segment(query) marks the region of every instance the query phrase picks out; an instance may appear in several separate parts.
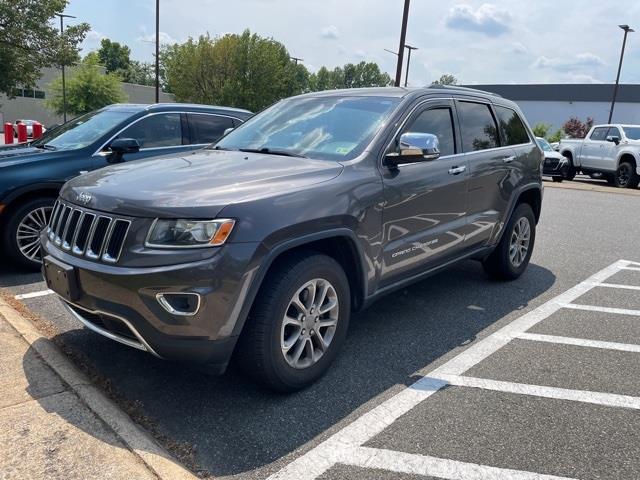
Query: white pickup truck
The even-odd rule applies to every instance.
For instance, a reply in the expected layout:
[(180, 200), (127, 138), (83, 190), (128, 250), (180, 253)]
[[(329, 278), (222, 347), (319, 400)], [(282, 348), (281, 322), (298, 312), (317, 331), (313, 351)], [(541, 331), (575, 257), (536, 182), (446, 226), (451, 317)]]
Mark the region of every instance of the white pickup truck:
[(595, 178), (604, 178), (610, 183), (621, 188), (636, 188), (640, 180), (640, 125), (628, 125), (613, 124), (609, 125), (597, 125), (591, 128), (585, 139), (562, 139), (559, 146), (559, 152), (570, 160), (570, 166), (567, 178), (571, 179), (580, 171)]

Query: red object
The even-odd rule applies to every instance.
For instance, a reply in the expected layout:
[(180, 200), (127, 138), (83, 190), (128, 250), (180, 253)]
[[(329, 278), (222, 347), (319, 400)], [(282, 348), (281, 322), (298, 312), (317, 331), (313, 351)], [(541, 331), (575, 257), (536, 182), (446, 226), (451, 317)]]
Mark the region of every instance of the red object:
[(12, 144), (14, 140), (14, 135), (13, 124), (9, 122), (8, 122), (4, 124), (4, 143), (7, 144)]
[(18, 135), (18, 143), (23, 143), (28, 141), (27, 130), (27, 125), (23, 123), (18, 123), (17, 127)]
[(42, 136), (43, 132), (43, 128), (42, 124), (38, 122), (34, 122), (32, 125), (32, 136), (34, 140), (39, 138)]

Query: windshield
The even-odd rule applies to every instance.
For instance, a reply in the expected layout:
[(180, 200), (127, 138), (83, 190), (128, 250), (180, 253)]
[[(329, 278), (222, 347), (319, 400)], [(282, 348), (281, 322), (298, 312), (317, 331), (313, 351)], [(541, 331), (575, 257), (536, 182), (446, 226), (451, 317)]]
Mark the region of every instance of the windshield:
[(640, 127), (623, 127), (624, 132), (627, 139), (634, 140), (640, 140)]
[(552, 147), (550, 145), (545, 139), (539, 138), (538, 137), (537, 142), (540, 148), (544, 151), (553, 151)]
[(89, 113), (56, 128), (50, 134), (49, 132), (39, 140), (33, 143), (34, 146), (45, 145), (59, 149), (70, 150), (84, 148), (99, 139), (110, 130), (126, 119), (131, 116), (131, 112), (108, 110)]
[(310, 97), (294, 98), (282, 101), (255, 116), (225, 137), (212, 148), (234, 150), (255, 150), (274, 153), (305, 156), (323, 160), (351, 160), (362, 152), (399, 102), (399, 98), (375, 97), (332, 97)]

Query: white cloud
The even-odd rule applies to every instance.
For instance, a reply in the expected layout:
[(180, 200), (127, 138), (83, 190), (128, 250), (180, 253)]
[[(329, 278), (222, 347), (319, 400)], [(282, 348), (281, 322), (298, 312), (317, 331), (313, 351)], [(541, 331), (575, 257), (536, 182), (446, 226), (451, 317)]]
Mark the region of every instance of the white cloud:
[(520, 42), (514, 42), (511, 46), (510, 50), (508, 50), (512, 53), (517, 54), (525, 54), (529, 52), (528, 48), (522, 43)]
[(323, 27), (321, 31), (321, 36), (326, 39), (336, 39), (339, 37), (339, 33), (338, 28), (334, 25), (328, 25), (330, 26)]
[[(168, 34), (168, 33), (160, 31), (159, 34), (160, 44), (170, 44), (179, 43), (179, 41)], [(136, 38), (140, 42), (155, 43), (156, 39), (155, 33), (151, 33), (149, 34), (142, 35)]]
[(463, 4), (454, 5), (450, 10), (446, 19), (446, 24), (449, 28), (454, 29), (476, 32), (492, 37), (499, 36), (511, 30), (510, 23), (512, 19), (511, 15), (508, 11), (493, 4), (485, 3), (475, 10), (471, 5)]
[(552, 69), (560, 71), (568, 71), (579, 68), (590, 67), (598, 67), (604, 65), (604, 61), (598, 56), (590, 52), (586, 52), (569, 57), (553, 57), (539, 56), (533, 64), (533, 68), (548, 69)]

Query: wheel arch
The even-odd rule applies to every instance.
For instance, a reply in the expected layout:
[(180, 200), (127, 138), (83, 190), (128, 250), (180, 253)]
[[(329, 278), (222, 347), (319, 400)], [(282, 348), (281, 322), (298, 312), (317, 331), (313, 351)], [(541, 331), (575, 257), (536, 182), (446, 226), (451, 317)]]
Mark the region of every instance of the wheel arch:
[(45, 182), (28, 185), (15, 190), (1, 200), (0, 204), (4, 205), (2, 212), (2, 217), (6, 217), (8, 212), (15, 210), (15, 208), (27, 201), (40, 197), (57, 197), (63, 184), (51, 182)]
[(638, 161), (636, 155), (634, 155), (634, 153), (628, 151), (625, 151), (621, 152), (618, 158), (616, 166), (616, 169), (619, 168), (620, 164), (626, 162), (627, 162), (631, 163), (634, 168), (635, 169), (638, 165)]

